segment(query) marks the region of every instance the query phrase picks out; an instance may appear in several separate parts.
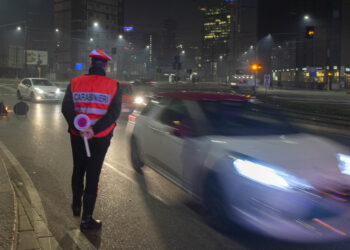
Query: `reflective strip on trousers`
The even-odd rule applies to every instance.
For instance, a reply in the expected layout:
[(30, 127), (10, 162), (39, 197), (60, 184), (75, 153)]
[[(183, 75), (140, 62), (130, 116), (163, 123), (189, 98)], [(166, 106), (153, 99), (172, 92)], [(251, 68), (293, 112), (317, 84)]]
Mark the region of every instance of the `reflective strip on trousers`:
[(81, 113), (92, 114), (96, 114), (103, 115), (107, 113), (107, 110), (106, 109), (90, 108), (79, 107), (75, 107), (75, 111)]

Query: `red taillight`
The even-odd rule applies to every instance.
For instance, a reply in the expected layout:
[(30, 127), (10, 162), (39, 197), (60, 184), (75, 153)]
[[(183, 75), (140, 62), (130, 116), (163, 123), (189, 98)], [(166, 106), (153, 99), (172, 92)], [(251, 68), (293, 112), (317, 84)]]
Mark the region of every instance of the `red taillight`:
[(128, 121), (134, 123), (136, 122), (137, 116), (136, 116), (132, 114), (128, 116)]

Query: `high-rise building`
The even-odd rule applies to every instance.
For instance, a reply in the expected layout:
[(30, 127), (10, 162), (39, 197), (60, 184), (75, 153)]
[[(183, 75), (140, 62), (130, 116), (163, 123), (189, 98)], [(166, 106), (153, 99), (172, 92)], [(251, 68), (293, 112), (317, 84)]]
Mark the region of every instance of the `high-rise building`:
[(124, 17), (124, 0), (102, 0), (98, 1), (92, 0), (71, 0), (63, 1), (55, 0), (55, 26), (57, 30), (56, 34), (55, 65), (55, 70), (59, 78), (69, 78), (80, 73), (79, 70), (87, 70), (89, 66), (89, 62), (88, 53), (94, 49), (102, 49), (112, 56), (113, 60), (109, 68), (108, 73), (115, 77), (117, 73), (123, 73), (118, 70), (118, 52), (122, 48), (117, 48), (118, 40), (123, 39), (120, 35), (123, 33)]
[(176, 40), (177, 30), (178, 25), (176, 21), (171, 19), (167, 19), (162, 22), (161, 28), (160, 41), (160, 50), (157, 56), (159, 60), (158, 61), (160, 67), (165, 68), (170, 67), (175, 56), (177, 56), (177, 44)]
[(204, 78), (212, 80), (226, 80), (233, 72), (241, 67), (241, 61), (237, 60), (242, 54), (256, 42), (257, 32), (256, 26), (257, 20), (256, 0), (226, 0), (216, 4), (209, 4), (199, 7), (203, 14), (202, 37), (202, 62), (201, 67)]

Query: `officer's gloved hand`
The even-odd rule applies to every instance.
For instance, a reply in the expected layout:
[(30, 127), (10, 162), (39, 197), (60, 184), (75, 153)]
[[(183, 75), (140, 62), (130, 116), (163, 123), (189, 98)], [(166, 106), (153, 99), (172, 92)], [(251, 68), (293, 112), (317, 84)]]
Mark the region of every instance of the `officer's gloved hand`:
[(87, 137), (85, 138), (89, 139), (93, 138), (94, 134), (93, 130), (90, 126), (90, 128), (85, 129), (87, 130), (80, 131), (80, 136), (83, 137)]

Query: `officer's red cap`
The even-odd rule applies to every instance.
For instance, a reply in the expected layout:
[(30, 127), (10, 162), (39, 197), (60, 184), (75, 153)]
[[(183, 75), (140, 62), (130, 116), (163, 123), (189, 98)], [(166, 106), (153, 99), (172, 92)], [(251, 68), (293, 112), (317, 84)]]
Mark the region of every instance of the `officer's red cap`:
[(102, 59), (108, 61), (112, 61), (112, 58), (106, 54), (106, 53), (101, 50), (94, 50), (90, 52), (89, 57), (94, 58)]

